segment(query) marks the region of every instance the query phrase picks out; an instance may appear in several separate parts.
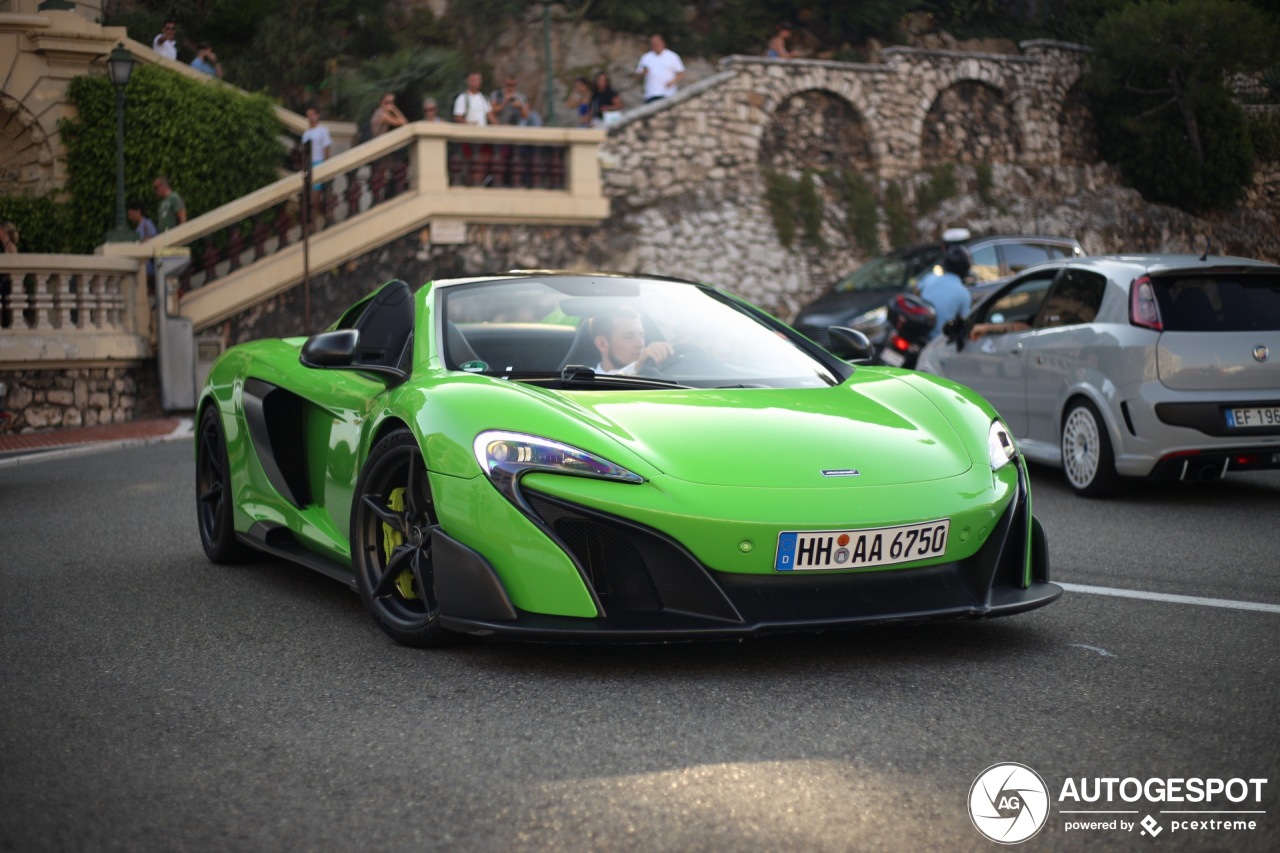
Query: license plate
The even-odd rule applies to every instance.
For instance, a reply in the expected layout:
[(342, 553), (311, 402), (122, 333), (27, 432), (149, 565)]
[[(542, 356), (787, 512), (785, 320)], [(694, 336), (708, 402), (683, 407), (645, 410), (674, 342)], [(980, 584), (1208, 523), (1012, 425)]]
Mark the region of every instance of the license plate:
[(1230, 429), (1245, 429), (1267, 427), (1280, 427), (1280, 406), (1266, 406), (1262, 407), (1245, 407), (1229, 408), (1225, 410), (1226, 425)]
[(902, 367), (905, 363), (905, 356), (895, 350), (886, 349), (881, 352), (880, 357), (881, 361), (890, 366)]
[(949, 518), (923, 523), (868, 529), (790, 532), (780, 532), (775, 560), (775, 571), (800, 571), (862, 568), (889, 565), (940, 556), (945, 552), (949, 527)]

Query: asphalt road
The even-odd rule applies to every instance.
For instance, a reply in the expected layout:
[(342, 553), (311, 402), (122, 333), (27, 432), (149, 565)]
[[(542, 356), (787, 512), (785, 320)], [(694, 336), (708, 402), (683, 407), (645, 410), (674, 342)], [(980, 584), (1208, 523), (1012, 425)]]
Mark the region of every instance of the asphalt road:
[[(0, 467), (0, 851), (671, 850), (993, 850), (968, 816), (969, 790), (983, 770), (999, 762), (1021, 762), (1042, 776), (1053, 806), (1042, 830), (1022, 850), (1274, 850), (1280, 847), (1280, 532), (1280, 471), (1238, 476), (1204, 489), (1144, 486), (1107, 503), (1076, 499), (1051, 470), (1034, 470), (1036, 509), (1048, 529), (1056, 581), (1188, 598), (1119, 597), (1074, 589), (1049, 608), (1003, 620), (890, 627), (729, 643), (634, 647), (588, 647), (478, 643), (438, 652), (394, 646), (366, 617), (356, 594), (320, 576), (278, 561), (225, 569), (206, 562), (194, 525), (191, 442), (185, 441)], [(1067, 779), (1169, 779), (1265, 779), (1260, 802), (1061, 802)], [(1172, 820), (1225, 820), (1223, 815), (1170, 815), (1165, 810), (1255, 810), (1253, 830), (1174, 829)], [(1142, 820), (1159, 819), (1156, 837), (1118, 829), (1068, 829), (1068, 821)], [(1062, 812), (1103, 809), (1129, 812), (1102, 816)]]

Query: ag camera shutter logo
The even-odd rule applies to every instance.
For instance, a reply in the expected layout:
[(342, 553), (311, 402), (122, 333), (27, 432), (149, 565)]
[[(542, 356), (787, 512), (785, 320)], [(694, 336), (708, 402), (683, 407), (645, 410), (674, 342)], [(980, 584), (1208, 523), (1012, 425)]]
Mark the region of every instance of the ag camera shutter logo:
[(989, 840), (1004, 844), (1018, 844), (1034, 836), (1046, 823), (1049, 812), (1049, 797), (1047, 787), (1040, 775), (1027, 766), (1016, 763), (1000, 763), (990, 767), (976, 778), (969, 792), (968, 809), (974, 827)]

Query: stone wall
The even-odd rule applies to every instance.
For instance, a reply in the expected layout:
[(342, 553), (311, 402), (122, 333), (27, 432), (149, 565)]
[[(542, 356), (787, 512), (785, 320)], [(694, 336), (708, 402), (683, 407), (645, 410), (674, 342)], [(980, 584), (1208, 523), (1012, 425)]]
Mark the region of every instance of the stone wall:
[(0, 408), (9, 415), (0, 421), (0, 431), (22, 432), (57, 427), (75, 427), (127, 422), (139, 418), (160, 415), (158, 387), (155, 363), (132, 367), (86, 368), (64, 370), (49, 369), (0, 374), (0, 381), (6, 385), (5, 399), (0, 401)]

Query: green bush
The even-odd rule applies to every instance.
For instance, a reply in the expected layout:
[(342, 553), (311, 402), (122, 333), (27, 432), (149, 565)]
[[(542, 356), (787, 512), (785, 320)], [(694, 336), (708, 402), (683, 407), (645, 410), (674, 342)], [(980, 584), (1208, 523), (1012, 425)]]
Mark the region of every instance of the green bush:
[(917, 192), (917, 208), (919, 213), (923, 214), (932, 211), (943, 201), (956, 195), (957, 185), (953, 163), (942, 163), (930, 167), (928, 180), (920, 186)]
[(884, 209), (890, 245), (897, 246), (904, 245), (912, 241), (914, 234), (914, 227), (911, 215), (907, 207), (903, 190), (900, 184), (894, 180), (887, 186), (884, 199)]
[(821, 249), (827, 246), (821, 232), (824, 206), (822, 197), (818, 190), (813, 172), (806, 169), (799, 182), (796, 196), (799, 218), (803, 226), (805, 242), (809, 246)]
[(978, 195), (983, 204), (989, 207), (998, 207), (998, 202), (994, 194), (994, 178), (992, 165), (984, 162), (975, 164), (975, 175)]
[(56, 254), (69, 252), (74, 242), (67, 226), (64, 206), (45, 196), (39, 197), (15, 196), (11, 197), (0, 197), (0, 223), (11, 221), (18, 227), (20, 234), (19, 247), (22, 252)]
[[(190, 218), (231, 201), (275, 180), (285, 152), (279, 139), (282, 129), (269, 99), (195, 81), (155, 66), (137, 65), (126, 91), (125, 118), (125, 155), (126, 197), (138, 199), (154, 212), (156, 200), (151, 184), (156, 175), (165, 175), (184, 200)], [(65, 210), (71, 251), (90, 252), (116, 220), (116, 93), (106, 77), (85, 75), (72, 80), (67, 97), (77, 110), (77, 118), (62, 123), (61, 130), (67, 153), (68, 181), (66, 187), (71, 199)]]
[(1274, 19), (1241, 0), (1148, 0), (1111, 11), (1100, 23), (1095, 34), (1092, 67), (1084, 81), (1097, 124), (1100, 151), (1106, 160), (1119, 166), (1127, 181), (1149, 200), (1169, 203), (1191, 211), (1230, 206), (1239, 198), (1252, 173), (1253, 151), (1242, 114), (1224, 87), (1224, 75), (1261, 70), (1273, 62), (1277, 29)]
[(873, 253), (878, 250), (877, 205), (874, 189), (870, 182), (862, 175), (857, 173), (839, 171), (827, 177), (834, 187), (845, 210), (845, 223), (846, 231), (856, 245), (865, 252)]
[(1246, 126), (1255, 156), (1258, 160), (1272, 162), (1280, 161), (1280, 113), (1272, 111), (1264, 113), (1258, 112), (1246, 114)]
[(765, 175), (766, 183), (765, 200), (775, 227), (780, 243), (785, 247), (790, 248), (796, 236), (796, 218), (794, 214), (799, 187), (799, 182), (782, 173), (768, 171)]

